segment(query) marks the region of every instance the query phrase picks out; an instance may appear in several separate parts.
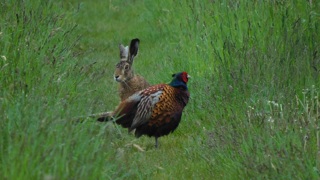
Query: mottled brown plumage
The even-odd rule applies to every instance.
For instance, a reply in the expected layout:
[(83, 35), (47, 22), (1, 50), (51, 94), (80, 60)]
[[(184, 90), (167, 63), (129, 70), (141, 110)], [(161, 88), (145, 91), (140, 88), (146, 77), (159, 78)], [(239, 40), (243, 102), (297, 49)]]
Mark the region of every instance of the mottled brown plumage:
[(175, 74), (173, 79), (170, 84), (159, 84), (145, 89), (131, 96), (125, 100), (121, 102), (121, 103), (114, 112), (116, 119), (116, 123), (121, 125), (122, 127), (126, 128), (130, 131), (135, 130), (136, 137), (140, 137), (142, 135), (146, 135), (155, 137), (156, 141), (156, 148), (158, 145), (157, 139), (162, 136), (167, 135), (175, 130), (179, 125), (184, 107), (187, 105), (189, 98), (189, 94), (187, 86), (189, 75), (185, 72), (180, 72), (182, 73)]

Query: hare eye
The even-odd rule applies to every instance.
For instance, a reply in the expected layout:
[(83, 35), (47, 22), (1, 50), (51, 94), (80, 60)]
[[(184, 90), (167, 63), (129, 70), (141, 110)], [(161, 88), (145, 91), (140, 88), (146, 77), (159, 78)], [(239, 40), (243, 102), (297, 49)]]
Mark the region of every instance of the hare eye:
[(125, 67), (125, 70), (128, 70), (129, 68), (129, 66), (127, 64)]

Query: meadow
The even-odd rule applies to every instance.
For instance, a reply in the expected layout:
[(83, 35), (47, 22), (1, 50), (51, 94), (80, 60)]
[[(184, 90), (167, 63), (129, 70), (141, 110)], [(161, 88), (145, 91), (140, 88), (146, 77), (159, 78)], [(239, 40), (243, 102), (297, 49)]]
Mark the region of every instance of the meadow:
[[(23, 1), (3, 0), (0, 4), (0, 179), (171, 179), (320, 179), (320, 97), (320, 3), (316, 1), (279, 0), (267, 1), (256, 0), (194, 1), (147, 0), (141, 1), (129, 0), (106, 1), (92, 0), (53, 1), (29, 0)], [(145, 77), (151, 84), (168, 83), (173, 73), (187, 71), (192, 77), (188, 84), (191, 97), (184, 111), (180, 125), (174, 133), (159, 139), (159, 149), (154, 149), (154, 139), (144, 136), (138, 139), (112, 122), (100, 123), (91, 118), (84, 118), (83, 123), (75, 123), (74, 119), (113, 110), (120, 101), (117, 92), (118, 84), (113, 79), (113, 73), (119, 58), (119, 43), (128, 44), (132, 38), (139, 38), (141, 42), (139, 54), (134, 63), (135, 72)]]

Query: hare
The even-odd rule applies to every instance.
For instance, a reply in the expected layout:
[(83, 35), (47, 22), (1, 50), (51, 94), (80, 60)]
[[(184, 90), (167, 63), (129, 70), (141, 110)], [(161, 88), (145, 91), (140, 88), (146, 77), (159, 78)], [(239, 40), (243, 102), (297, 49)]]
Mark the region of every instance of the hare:
[[(137, 39), (132, 39), (129, 48), (127, 45), (126, 47), (121, 44), (119, 45), (120, 53), (120, 60), (121, 61), (116, 64), (116, 68), (114, 74), (114, 80), (118, 82), (119, 82), (119, 87), (118, 91), (121, 101), (125, 100), (126, 99), (133, 94), (150, 86), (150, 85), (142, 76), (136, 75), (134, 73), (132, 66), (134, 58), (136, 57), (138, 53), (139, 39), (135, 38)], [(113, 118), (114, 114), (114, 112), (102, 112), (104, 113), (93, 114), (85, 117), (96, 118), (98, 118), (97, 121), (104, 122), (109, 120)], [(77, 122), (82, 122), (84, 117), (79, 117), (74, 121)]]
[[(135, 38), (137, 39), (132, 39), (129, 47), (121, 44), (119, 45), (120, 55), (120, 60), (121, 61), (116, 64), (116, 68), (114, 74), (114, 80), (118, 82), (119, 82), (119, 87), (118, 92), (122, 103), (122, 101), (123, 101), (133, 94), (150, 86), (150, 84), (141, 76), (134, 74), (134, 72), (132, 68), (133, 61), (135, 57), (136, 57), (138, 53), (139, 39)], [(101, 113), (92, 115), (91, 117), (98, 117), (97, 121), (104, 122), (109, 120), (113, 118), (114, 112), (104, 112), (106, 113)]]
[(122, 44), (119, 45), (120, 53), (120, 62), (116, 64), (116, 68), (114, 74), (114, 80), (118, 82), (119, 82), (119, 87), (118, 91), (121, 101), (125, 100), (127, 98), (137, 92), (150, 86), (150, 85), (142, 76), (136, 75), (134, 73), (132, 66), (134, 58), (136, 57), (138, 53), (139, 39), (135, 38), (137, 39), (132, 39), (129, 47), (129, 49), (127, 45), (125, 48)]

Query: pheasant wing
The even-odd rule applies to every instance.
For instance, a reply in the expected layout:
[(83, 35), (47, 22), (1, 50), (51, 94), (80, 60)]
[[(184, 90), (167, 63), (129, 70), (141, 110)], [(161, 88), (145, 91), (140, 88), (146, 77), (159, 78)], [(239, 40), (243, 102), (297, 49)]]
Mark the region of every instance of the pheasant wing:
[(132, 130), (143, 124), (147, 123), (149, 121), (156, 103), (158, 103), (160, 97), (163, 92), (164, 86), (166, 86), (165, 84), (161, 84), (159, 85), (153, 86), (148, 88), (141, 92), (142, 95), (140, 103), (138, 105), (136, 114), (133, 120), (133, 122), (130, 128), (130, 130)]

